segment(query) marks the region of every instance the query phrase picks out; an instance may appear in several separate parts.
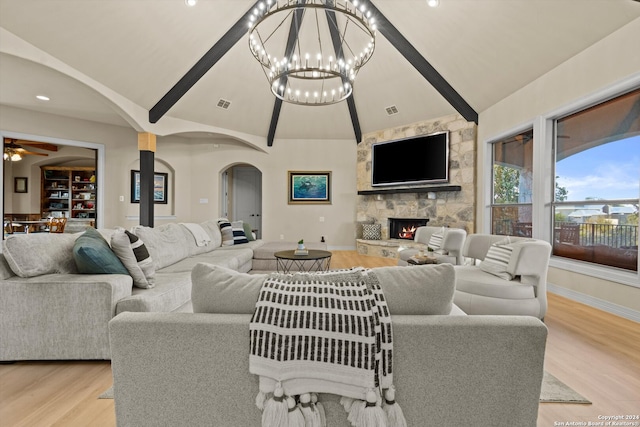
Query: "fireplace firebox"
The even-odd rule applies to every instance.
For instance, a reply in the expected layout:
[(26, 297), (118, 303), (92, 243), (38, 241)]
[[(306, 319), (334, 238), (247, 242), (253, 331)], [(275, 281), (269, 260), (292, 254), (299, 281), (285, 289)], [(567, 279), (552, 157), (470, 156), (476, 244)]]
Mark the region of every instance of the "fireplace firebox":
[(414, 238), (416, 229), (421, 226), (426, 226), (429, 220), (428, 218), (389, 218), (389, 237), (393, 239), (400, 239), (413, 240)]

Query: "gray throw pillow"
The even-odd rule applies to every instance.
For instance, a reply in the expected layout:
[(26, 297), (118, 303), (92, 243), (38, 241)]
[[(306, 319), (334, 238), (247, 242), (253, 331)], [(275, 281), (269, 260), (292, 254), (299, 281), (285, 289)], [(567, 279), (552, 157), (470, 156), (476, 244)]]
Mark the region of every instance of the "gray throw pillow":
[(362, 224), (362, 238), (365, 240), (381, 240), (381, 224)]
[(450, 313), (452, 308), (455, 289), (455, 272), (452, 264), (439, 264), (437, 265), (427, 265), (380, 267), (371, 269), (376, 275), (385, 296), (391, 315), (446, 315)]
[(231, 269), (207, 263), (198, 263), (191, 272), (193, 313), (253, 314), (263, 281), (267, 275), (263, 274), (252, 274), (240, 273)]

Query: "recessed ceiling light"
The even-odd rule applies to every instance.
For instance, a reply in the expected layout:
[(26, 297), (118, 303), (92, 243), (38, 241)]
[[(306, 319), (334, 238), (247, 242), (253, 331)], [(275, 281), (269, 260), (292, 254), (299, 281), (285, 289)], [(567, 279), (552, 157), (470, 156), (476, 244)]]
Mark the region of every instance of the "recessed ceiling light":
[(198, 0), (185, 0), (185, 4), (190, 7), (192, 7), (196, 5), (197, 1)]
[(427, 2), (428, 6), (433, 7), (437, 7), (439, 4), (439, 0), (427, 0)]
[(50, 99), (50, 98), (44, 95), (37, 95), (36, 98), (42, 101), (49, 101)]

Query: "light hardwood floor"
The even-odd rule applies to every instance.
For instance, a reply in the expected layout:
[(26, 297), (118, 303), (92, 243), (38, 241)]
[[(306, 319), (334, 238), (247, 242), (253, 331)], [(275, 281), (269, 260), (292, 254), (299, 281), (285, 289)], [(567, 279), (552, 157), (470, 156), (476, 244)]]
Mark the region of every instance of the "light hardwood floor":
[[(545, 369), (593, 402), (589, 405), (547, 403), (539, 406), (538, 427), (556, 426), (569, 422), (597, 422), (600, 415), (640, 415), (640, 325), (550, 293), (548, 313), (544, 323), (550, 328), (545, 359)], [(46, 426), (75, 427), (99, 426), (112, 427), (116, 426), (113, 400), (98, 399), (99, 395), (111, 385), (110, 363), (105, 361), (83, 362), (22, 362), (0, 366), (0, 427), (42, 427)], [(332, 260), (332, 268), (342, 268), (359, 265), (370, 267), (394, 265), (395, 260), (363, 256), (351, 251), (335, 251)]]

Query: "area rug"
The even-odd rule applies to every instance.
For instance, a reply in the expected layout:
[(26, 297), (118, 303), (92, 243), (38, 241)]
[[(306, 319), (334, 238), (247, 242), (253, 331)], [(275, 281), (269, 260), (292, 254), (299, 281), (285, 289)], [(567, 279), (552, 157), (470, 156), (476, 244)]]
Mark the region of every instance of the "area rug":
[(99, 394), (98, 399), (112, 399), (114, 398), (113, 387), (114, 386), (112, 386), (100, 395)]
[(545, 371), (544, 373), (541, 391), (540, 403), (565, 403), (588, 404), (592, 403), (589, 401), (552, 375)]
[[(579, 394), (552, 375), (545, 371), (544, 373), (540, 399), (540, 403), (564, 403), (587, 404), (591, 404), (591, 402)], [(103, 393), (97, 398), (101, 399), (113, 399), (113, 387), (111, 387)]]

